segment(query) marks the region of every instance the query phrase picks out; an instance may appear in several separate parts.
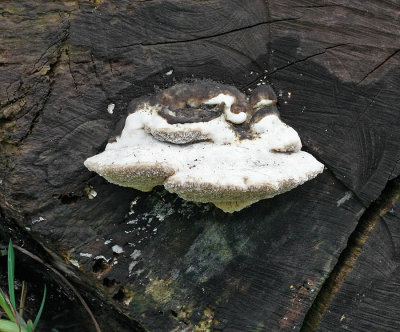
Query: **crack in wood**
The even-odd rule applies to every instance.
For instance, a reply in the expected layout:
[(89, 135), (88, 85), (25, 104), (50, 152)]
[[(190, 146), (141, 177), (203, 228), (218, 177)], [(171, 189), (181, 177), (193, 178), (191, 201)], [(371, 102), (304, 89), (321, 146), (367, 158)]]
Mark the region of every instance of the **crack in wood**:
[(378, 70), (389, 61), (398, 54), (400, 53), (400, 49), (397, 50), (387, 57), (380, 63), (376, 66), (363, 77), (357, 84), (357, 85), (364, 81), (366, 79), (371, 75)]
[[(17, 102), (25, 97), (25, 95), (23, 94), (15, 97), (11, 99), (10, 99), (8, 91), (10, 87), (14, 82), (11, 82), (6, 89), (7, 99), (7, 101), (3, 102), (0, 107), (0, 110), (2, 110), (6, 107), (12, 104)], [(19, 92), (20, 88), (21, 90), (22, 83), (19, 84), (21, 85), (17, 88), (16, 92)], [(22, 82), (21, 80), (18, 81)]]
[(259, 26), (268, 25), (281, 22), (294, 21), (300, 19), (300, 16), (295, 18), (288, 18), (276, 20), (271, 21), (261, 22), (248, 26), (243, 27), (212, 35), (197, 37), (190, 39), (180, 40), (176, 40), (164, 42), (154, 43), (137, 43), (125, 45), (114, 47), (114, 49), (118, 49), (131, 47), (136, 46), (161, 46), (173, 44), (184, 43), (198, 41), (222, 36), (233, 33), (250, 29), (254, 28)]
[[(54, 80), (50, 79), (50, 82), (47, 94), (46, 95), (43, 103), (32, 119), (31, 124), (27, 132), (18, 142), (20, 144), (31, 134), (38, 120), (40, 115), (46, 106), (52, 92), (52, 89), (54, 84)], [(57, 66), (59, 65), (62, 54), (62, 44), (59, 49), (59, 53), (54, 63), (50, 64), (50, 69), (47, 74), (50, 78), (52, 78), (54, 72)]]
[(323, 284), (313, 303), (305, 316), (300, 332), (312, 332), (317, 331), (319, 324), (330, 305), (336, 294), (353, 268), (358, 259), (361, 254), (364, 245), (372, 233), (379, 220), (387, 214), (392, 206), (400, 199), (400, 176), (388, 182), (380, 197), (367, 208), (361, 217), (354, 231), (350, 236), (346, 247), (341, 253), (335, 266), (330, 274)]
[(103, 84), (103, 80), (101, 79), (99, 74), (97, 70), (96, 59), (92, 52), (90, 54), (90, 60), (92, 64), (94, 72), (95, 75), (98, 82), (98, 86), (104, 94), (107, 100), (109, 101), (110, 99), (108, 95), (107, 91)]
[[(272, 25), (268, 25), (268, 32), (267, 51), (267, 65), (268, 71), (271, 67), (272, 69), (272, 54), (273, 56), (272, 47)], [(268, 21), (272, 21), (271, 15), (270, 6), (269, 0), (265, 0), (265, 4), (267, 13), (267, 17)]]
[(300, 59), (296, 59), (295, 61), (291, 62), (286, 65), (279, 67), (268, 73), (262, 73), (264, 74), (258, 76), (245, 86), (244, 87), (244, 88), (248, 88), (254, 84), (259, 80), (265, 76), (270, 76), (275, 73), (282, 70), (294, 65), (308, 60), (311, 58), (324, 54), (329, 50), (335, 48), (349, 45), (349, 43), (342, 43), (344, 44), (339, 44), (327, 47), (323, 49), (323, 51), (310, 55)]
[(387, 181), (391, 180), (392, 177), (397, 167), (400, 162), (400, 158), (396, 160), (392, 169), (388, 177)]
[(51, 53), (53, 54), (60, 51), (60, 50), (67, 40), (68, 40), (70, 32), (70, 22), (68, 21), (61, 31), (61, 33), (57, 35), (57, 37), (54, 42), (52, 42), (35, 62), (31, 71), (30, 74), (33, 74), (41, 70), (44, 66), (49, 60), (45, 61), (40, 68), (36, 69), (36, 66), (46, 54), (50, 49), (51, 47), (56, 46), (55, 50)]
[[(68, 41), (70, 32), (70, 22), (68, 22), (65, 29), (61, 30), (60, 36), (57, 40), (55, 44), (54, 43), (50, 46), (47, 49), (42, 55), (35, 63), (34, 68), (46, 52), (54, 45), (58, 43), (56, 49), (53, 53), (57, 52), (57, 55), (55, 61), (49, 63), (49, 69), (46, 74), (49, 79), (49, 84), (48, 91), (46, 95), (43, 103), (32, 119), (31, 124), (27, 132), (18, 142), (20, 144), (31, 134), (38, 120), (40, 115), (43, 111), (51, 95), (53, 86), (55, 82), (53, 78), (56, 69), (60, 63), (62, 58), (63, 50)], [(32, 75), (39, 70), (34, 71), (30, 74)], [(68, 52), (67, 54), (68, 58), (69, 58)]]
[(74, 85), (76, 91), (78, 91), (78, 86), (76, 82), (75, 78), (72, 71), (71, 62), (71, 57), (69, 47), (66, 47), (65, 51), (68, 58), (68, 64), (69, 72), (73, 81)]
[(293, 6), (293, 8), (301, 8), (308, 9), (315, 8), (319, 8), (336, 7), (344, 7), (343, 5), (339, 4), (323, 4), (321, 5), (313, 5), (297, 6)]
[[(34, 20), (37, 18), (33, 18), (32, 19), (31, 14), (21, 14), (10, 11), (4, 10), (3, 9), (0, 13), (0, 16), (5, 17), (20, 17), (29, 20)], [(57, 10), (52, 10), (44, 11), (39, 13), (35, 13), (35, 15), (37, 15), (39, 17), (50, 14), (59, 14), (57, 15), (64, 14), (68, 14), (68, 15), (72, 14), (77, 10), (63, 10), (55, 9)]]
[(22, 65), (25, 63), (21, 62), (15, 62), (11, 61), (7, 62), (2, 61), (1, 63), (0, 61), (0, 67), (4, 66), (15, 65)]

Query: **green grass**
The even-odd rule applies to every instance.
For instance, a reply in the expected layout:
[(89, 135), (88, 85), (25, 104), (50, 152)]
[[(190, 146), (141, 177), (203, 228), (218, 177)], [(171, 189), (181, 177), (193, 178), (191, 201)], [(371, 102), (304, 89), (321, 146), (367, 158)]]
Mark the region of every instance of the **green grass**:
[[(35, 329), (40, 319), (44, 306), (47, 292), (46, 285), (44, 287), (44, 293), (40, 307), (34, 322), (31, 320), (25, 321), (23, 317), (18, 312), (16, 304), (14, 279), (15, 273), (15, 261), (13, 245), (11, 240), (10, 240), (7, 253), (8, 257), (7, 263), (8, 267), (8, 296), (4, 291), (0, 289), (0, 306), (4, 312), (0, 319), (0, 332), (33, 332)], [(19, 304), (22, 308), (24, 305), (23, 301)]]

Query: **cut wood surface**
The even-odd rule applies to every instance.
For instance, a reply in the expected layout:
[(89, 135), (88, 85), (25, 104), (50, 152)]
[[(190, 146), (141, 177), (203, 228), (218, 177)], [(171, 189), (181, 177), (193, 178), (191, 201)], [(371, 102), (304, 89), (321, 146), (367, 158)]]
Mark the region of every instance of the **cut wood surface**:
[(346, 331), (398, 331), (400, 325), (399, 312), (400, 304), (399, 287), (400, 281), (399, 268), (400, 205), (399, 201), (379, 222), (368, 240), (360, 257), (354, 265), (353, 269), (337, 293), (333, 302), (320, 324), (318, 331), (333, 331), (337, 330)]
[[(399, 330), (398, 299), (388, 294), (398, 292), (395, 249), (400, 230), (396, 225), (399, 213), (389, 212), (381, 218), (351, 270), (318, 325), (307, 324), (304, 319), (328, 277), (340, 262), (340, 254), (353, 243), (347, 243), (362, 216), (371, 212), (388, 182), (400, 175), (400, 29), (400, 6), (398, 1), (279, 1), (275, 0), (149, 1), (5, 1), (0, 2), (0, 209), (4, 218), (15, 221), (34, 239), (50, 252), (57, 266), (74, 274), (71, 280), (86, 285), (92, 294), (150, 331), (208, 331), (262, 331), (319, 329), (323, 331)], [(263, 82), (271, 84), (276, 92), (282, 119), (298, 131), (305, 149), (326, 165), (325, 173), (302, 186), (272, 199), (262, 201), (238, 213), (226, 214), (211, 205), (187, 202), (158, 188), (148, 194), (110, 184), (83, 166), (85, 159), (103, 150), (108, 139), (119, 133), (135, 101), (179, 82), (205, 78), (232, 85), (247, 93)], [(110, 103), (116, 104), (112, 115), (106, 110)]]

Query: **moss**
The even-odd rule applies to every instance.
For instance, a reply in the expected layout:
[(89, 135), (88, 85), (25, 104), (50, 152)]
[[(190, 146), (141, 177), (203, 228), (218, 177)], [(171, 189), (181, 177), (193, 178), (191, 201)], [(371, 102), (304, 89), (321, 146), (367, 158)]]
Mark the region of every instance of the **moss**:
[(23, 13), (26, 9), (25, 8), (21, 6), (22, 7), (8, 7), (4, 8), (4, 12), (11, 14), (19, 14)]
[(91, 1), (94, 5), (98, 6), (102, 5), (105, 1), (106, 0), (91, 0), (90, 3)]
[(51, 70), (51, 66), (50, 65), (46, 65), (48, 66), (44, 66), (40, 71), (39, 74), (43, 76), (47, 75), (47, 73)]
[(8, 119), (14, 116), (20, 112), (22, 111), (26, 104), (26, 100), (24, 99), (23, 99), (18, 102), (16, 102), (3, 109), (0, 113), (0, 119), (5, 118), (3, 119)]
[(215, 315), (213, 311), (209, 308), (206, 308), (203, 312), (203, 316), (202, 318), (196, 326), (194, 326), (194, 332), (210, 332), (213, 330), (213, 326), (215, 322)]
[(178, 320), (186, 323), (187, 325), (190, 321), (190, 319), (194, 311), (186, 306), (182, 306), (180, 310), (177, 311), (177, 318)]
[(253, 330), (251, 331), (254, 332), (260, 332), (265, 330), (265, 327), (263, 322), (259, 322), (257, 325), (257, 327)]
[(146, 286), (145, 294), (150, 295), (157, 304), (164, 304), (170, 301), (171, 298), (173, 294), (173, 291), (171, 287), (170, 288), (171, 283), (162, 279), (150, 279), (150, 283)]
[(144, 317), (146, 316), (146, 311), (151, 309), (152, 308), (153, 308), (152, 298), (148, 298), (144, 293), (139, 292), (137, 293), (136, 293), (134, 297), (134, 301), (132, 303), (132, 307), (131, 307), (135, 313)]
[(0, 142), (10, 143), (11, 144), (13, 143), (11, 139), (10, 140), (10, 135), (15, 132), (16, 128), (16, 121), (14, 120), (12, 121), (4, 122), (0, 128)]

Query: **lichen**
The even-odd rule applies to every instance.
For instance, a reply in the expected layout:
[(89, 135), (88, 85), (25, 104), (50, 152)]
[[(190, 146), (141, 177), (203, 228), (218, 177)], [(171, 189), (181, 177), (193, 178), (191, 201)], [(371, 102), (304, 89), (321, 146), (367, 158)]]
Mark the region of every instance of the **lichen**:
[(207, 224), (205, 231), (198, 236), (189, 249), (185, 256), (186, 274), (192, 274), (194, 279), (201, 283), (205, 282), (222, 271), (233, 258), (235, 254), (229, 244), (224, 234), (224, 230), (219, 228), (221, 226), (214, 224)]

